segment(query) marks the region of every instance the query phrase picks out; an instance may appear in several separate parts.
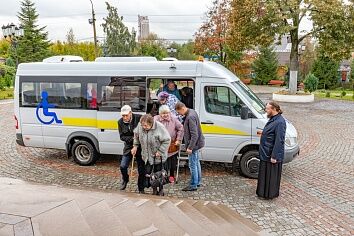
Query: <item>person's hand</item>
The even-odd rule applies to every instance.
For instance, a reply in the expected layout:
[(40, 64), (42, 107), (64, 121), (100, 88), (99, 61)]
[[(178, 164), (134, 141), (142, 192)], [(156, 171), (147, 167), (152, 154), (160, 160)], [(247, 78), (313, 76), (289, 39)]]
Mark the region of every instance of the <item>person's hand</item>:
[(161, 154), (158, 152), (157, 151), (155, 155), (157, 158), (161, 158)]
[(276, 164), (277, 162), (277, 160), (273, 158), (271, 158), (271, 163)]
[(180, 146), (181, 142), (180, 140), (176, 140), (175, 144), (176, 146)]
[(192, 154), (192, 150), (188, 148), (186, 151), (188, 155), (191, 155)]
[(137, 148), (138, 147), (134, 146), (131, 151), (131, 153), (134, 157), (135, 156), (137, 151)]

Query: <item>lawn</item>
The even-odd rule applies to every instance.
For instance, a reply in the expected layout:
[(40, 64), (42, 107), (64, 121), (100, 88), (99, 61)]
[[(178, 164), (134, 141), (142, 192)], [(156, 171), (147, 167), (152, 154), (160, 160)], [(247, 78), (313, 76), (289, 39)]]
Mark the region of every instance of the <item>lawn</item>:
[[(349, 90), (346, 90), (346, 96), (341, 97), (342, 90), (328, 90), (326, 91), (320, 90), (315, 92), (315, 96), (318, 98), (326, 98), (342, 100), (354, 101), (353, 95), (353, 91)], [(330, 97), (326, 97), (326, 93), (329, 92), (330, 92)]]
[(5, 99), (9, 99), (13, 98), (13, 88), (7, 88), (4, 90), (0, 90), (0, 100)]

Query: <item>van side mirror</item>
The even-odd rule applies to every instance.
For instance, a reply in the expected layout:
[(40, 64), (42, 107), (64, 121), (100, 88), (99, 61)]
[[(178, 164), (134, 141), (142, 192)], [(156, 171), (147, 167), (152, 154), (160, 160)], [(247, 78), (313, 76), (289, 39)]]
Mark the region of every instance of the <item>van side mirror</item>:
[(249, 117), (249, 111), (250, 111), (248, 107), (246, 106), (242, 106), (241, 109), (240, 116), (241, 114), (241, 119), (244, 120), (248, 119)]

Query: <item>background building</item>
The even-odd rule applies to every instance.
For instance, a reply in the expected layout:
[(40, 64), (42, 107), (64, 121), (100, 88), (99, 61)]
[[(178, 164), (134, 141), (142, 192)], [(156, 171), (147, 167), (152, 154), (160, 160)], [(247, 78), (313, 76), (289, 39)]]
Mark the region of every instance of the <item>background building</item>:
[(150, 33), (149, 26), (149, 21), (148, 16), (142, 16), (138, 15), (138, 27), (139, 31), (138, 40), (144, 39), (147, 38)]

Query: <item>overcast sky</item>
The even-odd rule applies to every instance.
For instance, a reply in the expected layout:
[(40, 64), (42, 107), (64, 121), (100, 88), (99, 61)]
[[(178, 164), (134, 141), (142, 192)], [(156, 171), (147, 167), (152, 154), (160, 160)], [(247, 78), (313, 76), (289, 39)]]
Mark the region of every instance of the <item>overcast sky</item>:
[[(203, 21), (205, 13), (213, 0), (106, 0), (112, 5), (118, 8), (118, 13), (124, 17), (124, 23), (131, 29), (133, 26), (137, 31), (138, 27), (138, 14), (149, 16), (150, 22), (150, 31), (158, 34), (161, 38), (170, 39), (182, 39), (184, 40), (191, 39)], [(92, 40), (92, 26), (88, 23), (88, 19), (91, 18), (91, 5), (90, 0), (32, 0), (35, 2), (37, 11), (39, 15), (38, 25), (43, 26), (47, 26), (50, 40), (65, 40), (65, 37), (70, 28), (73, 28), (77, 40), (89, 41)], [(0, 26), (5, 25), (12, 22), (18, 25), (17, 13), (20, 9), (20, 0), (0, 0)], [(97, 37), (103, 37), (103, 32), (101, 25), (107, 13), (105, 0), (92, 0), (96, 14)], [(307, 29), (312, 25), (306, 21), (302, 28)]]

